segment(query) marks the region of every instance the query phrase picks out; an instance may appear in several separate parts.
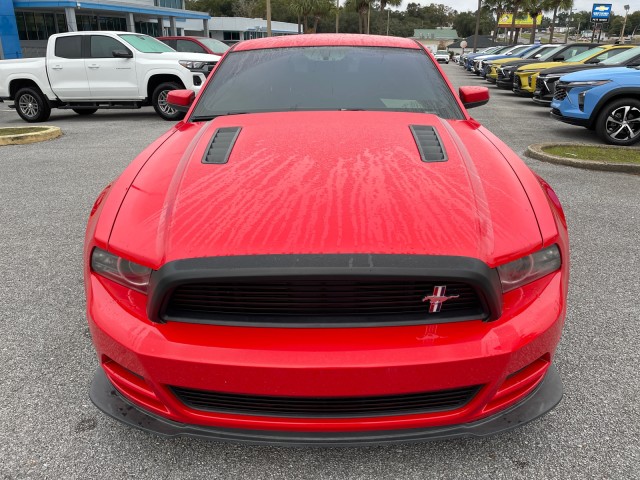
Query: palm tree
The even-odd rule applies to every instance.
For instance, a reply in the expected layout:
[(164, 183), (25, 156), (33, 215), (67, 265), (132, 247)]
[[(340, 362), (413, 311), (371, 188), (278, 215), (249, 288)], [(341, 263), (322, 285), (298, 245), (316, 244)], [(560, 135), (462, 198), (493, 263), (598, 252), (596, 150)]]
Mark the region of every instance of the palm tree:
[(499, 21), (503, 14), (507, 11), (509, 4), (509, 0), (484, 0), (485, 7), (489, 9), (489, 11), (496, 15), (496, 25), (493, 36), (493, 41), (495, 42), (497, 38)]
[(380, 0), (380, 12), (381, 12), (379, 24), (379, 33), (382, 34), (383, 30), (384, 15), (382, 15), (382, 14), (386, 8), (387, 4), (393, 7), (399, 7), (402, 3), (403, 0)]
[(553, 38), (555, 29), (555, 25), (558, 11), (571, 10), (573, 7), (573, 0), (548, 0), (547, 9), (553, 9), (553, 17), (550, 28), (550, 32), (549, 43), (553, 43)]
[(530, 39), (530, 44), (534, 44), (535, 40), (537, 24), (537, 17), (547, 8), (547, 4), (548, 0), (525, 0), (525, 2), (522, 9), (532, 17), (533, 21), (532, 33)]
[(369, 33), (368, 29), (367, 16), (371, 3), (373, 3), (373, 0), (346, 0), (345, 5), (345, 9), (357, 12), (359, 17), (358, 21), (358, 25), (359, 33)]
[(525, 0), (510, 0), (510, 5), (512, 12), (513, 17), (512, 18), (512, 22), (509, 40), (510, 44), (511, 43), (517, 42), (516, 29), (516, 17), (517, 19), (519, 9), (523, 5)]

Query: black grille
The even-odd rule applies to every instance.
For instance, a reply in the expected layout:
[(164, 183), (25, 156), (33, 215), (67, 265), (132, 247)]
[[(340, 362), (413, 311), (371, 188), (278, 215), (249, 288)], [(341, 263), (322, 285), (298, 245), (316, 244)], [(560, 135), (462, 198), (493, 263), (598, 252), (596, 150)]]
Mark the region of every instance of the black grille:
[(381, 416), (400, 415), (444, 411), (460, 408), (469, 402), (479, 390), (479, 385), (455, 389), (387, 396), (329, 397), (294, 397), (245, 395), (196, 390), (178, 387), (170, 387), (179, 400), (189, 407), (197, 410), (244, 415), (260, 415), (276, 417), (297, 417), (301, 418), (318, 417), (332, 418), (343, 417)]
[(544, 78), (542, 78), (539, 76), (536, 81), (536, 90), (541, 90), (544, 88), (545, 88)]
[[(162, 320), (199, 321), (206, 323), (223, 323), (269, 325), (290, 324), (303, 326), (320, 323), (326, 326), (346, 324), (408, 324), (475, 319), (486, 319), (488, 315), (475, 289), (466, 283), (458, 282), (425, 280), (420, 278), (354, 277), (326, 278), (302, 277), (298, 278), (282, 277), (274, 278), (263, 277), (240, 280), (228, 279), (180, 285), (171, 293), (161, 316)], [(441, 304), (441, 311), (429, 313), (430, 301), (424, 298), (433, 294), (435, 286), (446, 286), (445, 296), (452, 297)]]
[(555, 92), (554, 95), (554, 99), (561, 101), (567, 96), (567, 89), (562, 86), (556, 86)]

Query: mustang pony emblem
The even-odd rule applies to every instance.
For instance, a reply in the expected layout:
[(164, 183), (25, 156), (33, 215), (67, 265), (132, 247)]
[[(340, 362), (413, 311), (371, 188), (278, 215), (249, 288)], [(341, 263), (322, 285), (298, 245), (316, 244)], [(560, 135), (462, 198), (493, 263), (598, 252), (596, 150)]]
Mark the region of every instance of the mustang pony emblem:
[(454, 299), (459, 297), (459, 295), (445, 296), (446, 286), (435, 286), (432, 295), (424, 297), (422, 300), (424, 302), (429, 301), (429, 313), (435, 313), (440, 312), (443, 303), (450, 299)]

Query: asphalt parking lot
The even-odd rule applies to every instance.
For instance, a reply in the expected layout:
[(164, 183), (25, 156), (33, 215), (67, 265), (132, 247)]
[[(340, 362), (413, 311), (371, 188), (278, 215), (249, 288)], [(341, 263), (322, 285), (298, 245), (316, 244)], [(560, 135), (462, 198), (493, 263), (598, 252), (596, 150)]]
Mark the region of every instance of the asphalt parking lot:
[[(63, 128), (63, 138), (30, 145), (0, 147), (0, 380), (0, 479), (120, 479), (383, 479), (536, 479), (640, 479), (640, 243), (640, 176), (575, 169), (526, 159), (526, 163), (553, 186), (565, 207), (570, 229), (572, 253), (568, 321), (555, 360), (565, 384), (565, 399), (552, 413), (524, 427), (496, 437), (381, 447), (316, 449), (245, 446), (187, 439), (163, 439), (124, 427), (97, 411), (88, 398), (90, 380), (97, 365), (85, 320), (81, 260), (84, 225), (96, 195), (148, 144), (171, 126), (148, 108), (141, 110), (105, 111), (83, 118), (71, 112), (54, 111), (48, 123)], [(548, 110), (490, 86), (491, 103), (470, 112), (520, 155), (529, 143), (555, 140), (599, 142), (593, 132), (549, 119)], [(488, 85), (452, 63), (442, 66), (454, 85)], [(17, 114), (0, 102), (0, 126), (25, 126)]]

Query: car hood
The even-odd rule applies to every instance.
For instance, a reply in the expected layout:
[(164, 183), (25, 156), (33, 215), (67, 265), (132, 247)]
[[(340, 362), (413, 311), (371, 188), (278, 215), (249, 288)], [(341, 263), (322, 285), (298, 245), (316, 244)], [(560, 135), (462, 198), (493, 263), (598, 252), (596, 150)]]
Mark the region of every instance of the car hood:
[(588, 70), (596, 68), (612, 68), (605, 65), (591, 64), (571, 64), (569, 65), (563, 65), (551, 68), (546, 69), (540, 72), (540, 76), (554, 75), (554, 76), (566, 74), (579, 71)]
[(561, 66), (583, 65), (582, 63), (574, 62), (568, 63), (570, 62), (540, 62), (530, 65), (524, 65), (519, 67), (518, 70), (519, 72), (530, 71), (541, 71), (546, 69)]
[[(109, 248), (117, 254), (128, 255), (154, 268), (173, 260), (198, 257), (269, 254), (345, 254), (366, 253), (450, 255), (479, 258), (492, 266), (540, 247), (541, 237), (533, 209), (513, 169), (475, 121), (444, 121), (434, 115), (380, 112), (288, 112), (225, 116), (206, 123), (186, 123), (159, 148), (135, 178), (121, 206), (109, 240)], [(410, 125), (433, 126), (448, 160), (436, 162), (423, 162)], [(226, 164), (206, 164), (202, 161), (218, 128), (241, 127)]]
[(640, 69), (629, 67), (616, 67), (614, 68), (608, 68), (604, 71), (600, 69), (585, 71), (580, 71), (568, 74), (560, 78), (564, 81), (584, 81), (597, 80), (610, 79), (615, 81), (619, 79), (628, 78), (636, 79), (640, 80)]

